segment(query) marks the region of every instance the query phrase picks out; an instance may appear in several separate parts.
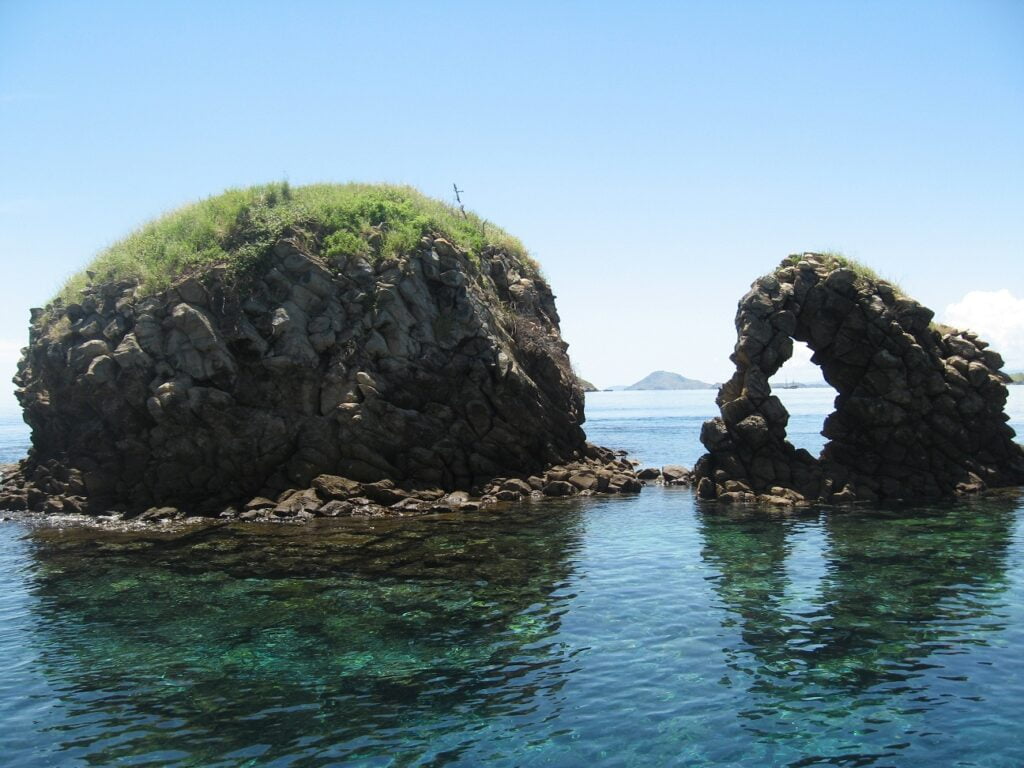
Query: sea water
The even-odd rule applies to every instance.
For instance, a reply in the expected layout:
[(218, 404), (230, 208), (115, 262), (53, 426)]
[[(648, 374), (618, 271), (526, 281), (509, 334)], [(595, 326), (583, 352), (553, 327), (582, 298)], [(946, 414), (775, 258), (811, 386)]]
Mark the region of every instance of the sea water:
[[(937, 506), (810, 510), (800, 515), (742, 515), (699, 502), (688, 489), (647, 487), (639, 496), (525, 503), (472, 513), (392, 520), (318, 521), (312, 525), (193, 527), (179, 533), (134, 533), (11, 522), (0, 524), (0, 761), (5, 766), (916, 766), (1018, 766), (1024, 764), (1019, 716), (1024, 694), (1024, 498), (1017, 491)], [(593, 441), (630, 451), (646, 465), (696, 460), (700, 423), (714, 412), (712, 391), (589, 394), (587, 431)], [(833, 395), (830, 390), (785, 390), (793, 440), (812, 450)], [(16, 459), (27, 446), (26, 428), (8, 415), (0, 418), (0, 462)], [(1024, 389), (1012, 390), (1011, 424), (1024, 427)]]

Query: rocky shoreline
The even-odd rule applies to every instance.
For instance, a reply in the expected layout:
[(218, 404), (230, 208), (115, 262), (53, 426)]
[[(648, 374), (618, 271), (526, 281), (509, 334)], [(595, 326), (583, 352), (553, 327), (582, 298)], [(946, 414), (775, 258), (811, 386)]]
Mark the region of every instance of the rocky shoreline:
[(385, 480), (363, 483), (337, 475), (325, 474), (315, 476), (309, 488), (285, 490), (273, 499), (257, 495), (244, 503), (230, 504), (215, 514), (196, 515), (174, 506), (153, 507), (140, 511), (118, 506), (88, 513), (86, 501), (80, 497), (47, 495), (20, 480), (19, 465), (0, 466), (0, 508), (13, 512), (32, 512), (47, 515), (85, 515), (89, 517), (145, 524), (208, 519), (221, 521), (303, 523), (319, 518), (373, 518), (474, 511), (503, 504), (559, 498), (638, 494), (647, 484), (690, 487), (692, 475), (687, 467), (679, 465), (640, 469), (622, 453), (587, 444), (588, 458), (552, 467), (542, 474), (523, 477), (496, 477), (481, 488), (448, 492), (440, 488)]

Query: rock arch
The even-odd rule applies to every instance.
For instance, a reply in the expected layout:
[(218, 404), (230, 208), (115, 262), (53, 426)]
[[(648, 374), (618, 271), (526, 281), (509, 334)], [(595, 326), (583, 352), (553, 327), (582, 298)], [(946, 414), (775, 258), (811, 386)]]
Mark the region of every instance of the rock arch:
[[(824, 254), (805, 253), (787, 258), (775, 271), (758, 279), (739, 303), (736, 319), (738, 338), (731, 358), (737, 369), (715, 399), (722, 415), (703, 424), (701, 439), (708, 451), (694, 469), (701, 497), (729, 501), (764, 501), (791, 504), (807, 500), (842, 501), (942, 497), (994, 487), (1024, 484), (1024, 449), (1016, 443), (1003, 410), (1008, 396), (1002, 358), (974, 334), (933, 324), (934, 313), (888, 283), (840, 258)], [(834, 412), (824, 421), (823, 434), (829, 441), (818, 459), (786, 440), (788, 413), (768, 382), (792, 353), (793, 339), (807, 343), (826, 380), (837, 392)]]

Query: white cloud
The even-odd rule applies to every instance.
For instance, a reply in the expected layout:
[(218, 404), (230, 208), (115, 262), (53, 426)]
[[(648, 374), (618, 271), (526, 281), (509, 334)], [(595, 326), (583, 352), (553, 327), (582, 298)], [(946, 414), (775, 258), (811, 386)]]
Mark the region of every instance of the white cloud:
[(942, 321), (954, 327), (974, 331), (1004, 357), (1007, 370), (1024, 369), (1024, 298), (1016, 298), (1007, 288), (995, 291), (970, 291), (960, 301), (947, 306)]

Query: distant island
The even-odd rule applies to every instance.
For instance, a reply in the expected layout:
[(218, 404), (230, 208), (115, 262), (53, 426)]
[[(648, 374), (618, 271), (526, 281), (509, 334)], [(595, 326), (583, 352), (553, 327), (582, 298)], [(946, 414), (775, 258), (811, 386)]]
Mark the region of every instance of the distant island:
[(714, 385), (701, 381), (687, 378), (677, 373), (664, 371), (655, 371), (634, 384), (626, 386), (624, 385), (609, 387), (608, 390), (679, 390), (712, 389)]
[(1024, 384), (1024, 372), (1018, 372), (1010, 374), (1011, 383), (1016, 384)]
[(580, 386), (584, 392), (594, 392), (599, 391), (595, 385), (588, 381), (578, 376), (577, 375), (577, 380)]

